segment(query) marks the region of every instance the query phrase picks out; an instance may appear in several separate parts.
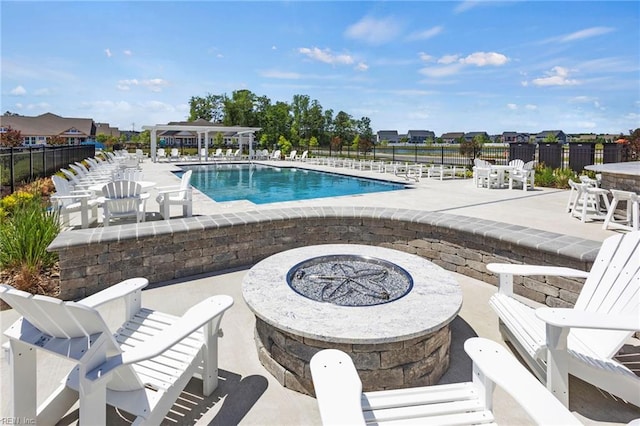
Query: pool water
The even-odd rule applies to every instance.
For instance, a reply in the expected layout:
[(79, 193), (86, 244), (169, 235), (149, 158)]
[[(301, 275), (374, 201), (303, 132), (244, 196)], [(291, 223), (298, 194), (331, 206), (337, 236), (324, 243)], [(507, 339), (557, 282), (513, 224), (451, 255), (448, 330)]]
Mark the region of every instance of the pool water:
[[(185, 170), (193, 170), (191, 185), (217, 202), (247, 200), (255, 204), (260, 204), (369, 193), (405, 189), (405, 185), (380, 180), (368, 179), (314, 171), (292, 167), (276, 167), (254, 164), (222, 164), (216, 165), (184, 166)], [(177, 172), (179, 176), (184, 172)]]

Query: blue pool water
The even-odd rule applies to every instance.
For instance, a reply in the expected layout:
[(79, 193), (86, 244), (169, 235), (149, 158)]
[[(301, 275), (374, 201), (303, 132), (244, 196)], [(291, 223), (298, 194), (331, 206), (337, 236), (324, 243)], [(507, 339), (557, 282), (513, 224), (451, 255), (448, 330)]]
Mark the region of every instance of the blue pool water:
[(191, 181), (192, 186), (196, 188), (217, 202), (244, 200), (257, 204), (280, 202), (369, 193), (405, 189), (404, 185), (377, 180), (352, 177), (336, 174), (312, 171), (293, 167), (282, 168), (255, 164), (221, 164), (217, 165), (184, 166), (184, 170), (193, 169)]

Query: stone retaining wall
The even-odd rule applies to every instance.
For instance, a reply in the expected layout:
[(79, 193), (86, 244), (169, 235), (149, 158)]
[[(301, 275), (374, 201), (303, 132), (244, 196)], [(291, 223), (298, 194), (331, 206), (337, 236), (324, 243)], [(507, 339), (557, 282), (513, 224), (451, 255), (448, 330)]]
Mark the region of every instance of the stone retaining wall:
[[(565, 266), (589, 271), (602, 243), (529, 228), (469, 217), (404, 209), (360, 207), (314, 207), (304, 208), (271, 209), (132, 224), (102, 228), (84, 229), (62, 232), (48, 248), (60, 255), (61, 298), (68, 300), (83, 298), (127, 278), (142, 276), (154, 283), (205, 273), (250, 266), (275, 253), (302, 246), (327, 243), (355, 243), (381, 246), (419, 255), (447, 269), (496, 285), (497, 277), (487, 272), (485, 265), (491, 262), (526, 263)], [(572, 307), (584, 280), (553, 277), (514, 277), (515, 292), (528, 298), (551, 306)]]

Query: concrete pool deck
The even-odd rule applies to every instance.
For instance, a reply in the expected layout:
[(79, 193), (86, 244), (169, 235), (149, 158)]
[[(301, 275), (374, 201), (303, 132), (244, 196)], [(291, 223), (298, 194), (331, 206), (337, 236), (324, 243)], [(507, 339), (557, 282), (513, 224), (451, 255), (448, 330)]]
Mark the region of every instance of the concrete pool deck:
[[(282, 387), (260, 364), (253, 339), (254, 317), (243, 300), (240, 287), (247, 270), (243, 269), (156, 284), (143, 292), (143, 305), (178, 315), (204, 297), (213, 294), (228, 294), (234, 298), (235, 304), (222, 320), (223, 335), (219, 351), (221, 385), (210, 398), (201, 398), (197, 380), (192, 380), (177, 412), (171, 416), (180, 424), (202, 424), (295, 425), (320, 424), (315, 399)], [(215, 213), (279, 207), (284, 204), (300, 206), (390, 206), (471, 216), (527, 226), (599, 241), (615, 232), (601, 230), (602, 222), (582, 223), (565, 212), (568, 190), (538, 189), (526, 192), (519, 190), (492, 190), (475, 188), (471, 179), (439, 180), (422, 178), (411, 190), (256, 206), (245, 202), (216, 203), (196, 191), (194, 198), (194, 214), (203, 215)], [(465, 338), (477, 335), (501, 342), (496, 316), (488, 305), (488, 299), (495, 290), (495, 286), (458, 274), (454, 274), (463, 289), (463, 305), (459, 317), (452, 324), (451, 366), (441, 382), (467, 381), (471, 378), (470, 362), (461, 348)], [(590, 385), (572, 378), (570, 408), (579, 419), (588, 424), (623, 424), (640, 417), (640, 409), (618, 401)], [(57, 385), (70, 365), (51, 357), (40, 357), (39, 401), (43, 400)], [(526, 416), (503, 391), (497, 389), (494, 399), (497, 422), (505, 424), (531, 424)], [(146, 179), (155, 181), (160, 185), (176, 185), (179, 179), (169, 172), (177, 169), (177, 163), (152, 163), (148, 161), (142, 164)], [(267, 162), (284, 166), (300, 166), (342, 173), (352, 173), (375, 178), (388, 178), (393, 175), (287, 162)], [(2, 361), (0, 373), (2, 379), (0, 417), (7, 416), (10, 395), (8, 387), (9, 373), (7, 363)], [(121, 315), (120, 306), (105, 306), (102, 310), (111, 325), (116, 325)], [(10, 310), (0, 313), (0, 323), (3, 331), (17, 318), (16, 313)], [(158, 206), (153, 191), (147, 208), (149, 220), (157, 219)], [(110, 412), (109, 424), (126, 424), (114, 412)], [(71, 413), (62, 424), (76, 424), (77, 414)], [(175, 206), (174, 217), (180, 215), (180, 209)]]

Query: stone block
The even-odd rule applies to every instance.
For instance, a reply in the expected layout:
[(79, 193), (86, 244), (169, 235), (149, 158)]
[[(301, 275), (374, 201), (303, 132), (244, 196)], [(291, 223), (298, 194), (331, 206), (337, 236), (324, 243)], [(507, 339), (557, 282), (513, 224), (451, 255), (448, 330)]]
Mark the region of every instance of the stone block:
[(524, 277), (524, 281), (523, 284), (524, 286), (533, 290), (552, 297), (557, 297), (559, 293), (559, 289), (550, 285), (529, 277)]
[(304, 362), (284, 350), (278, 346), (274, 345), (271, 348), (271, 355), (274, 360), (283, 367), (288, 370), (302, 377), (304, 373)]
[(398, 388), (402, 386), (404, 382), (403, 368), (401, 367), (384, 370), (366, 370), (358, 372), (361, 380), (362, 381), (363, 391), (367, 392), (367, 391)]
[(285, 371), (285, 375), (284, 386), (295, 391), (305, 394), (310, 395), (314, 395), (313, 381), (309, 378), (301, 377), (292, 373), (288, 371)]
[(424, 358), (425, 354), (425, 347), (424, 343), (420, 343), (401, 350), (393, 351), (385, 351), (380, 353), (380, 360), (381, 368), (386, 369), (417, 361)]

